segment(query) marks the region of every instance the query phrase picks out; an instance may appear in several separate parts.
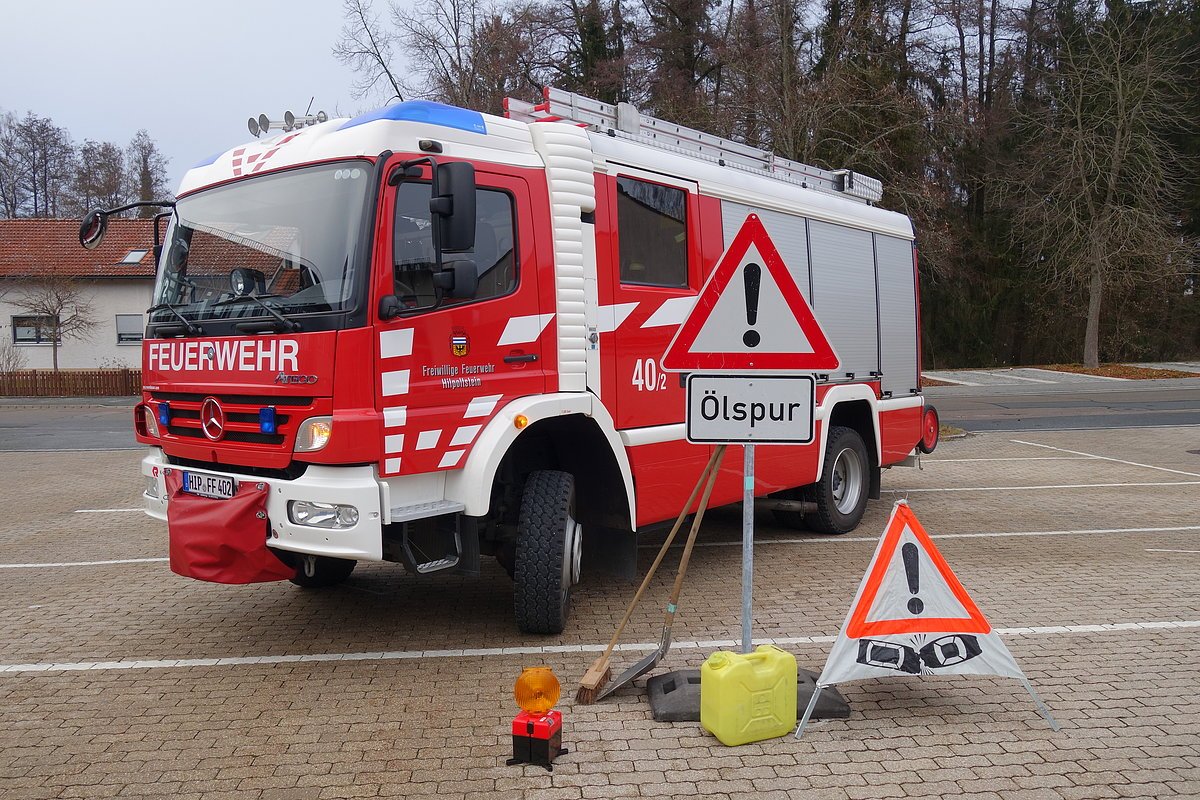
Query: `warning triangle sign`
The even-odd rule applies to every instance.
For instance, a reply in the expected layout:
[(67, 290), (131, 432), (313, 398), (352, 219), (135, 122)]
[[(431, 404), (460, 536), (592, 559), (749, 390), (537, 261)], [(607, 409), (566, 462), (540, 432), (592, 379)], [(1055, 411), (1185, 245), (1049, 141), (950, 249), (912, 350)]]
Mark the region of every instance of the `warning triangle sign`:
[(660, 367), (667, 371), (824, 371), (838, 368), (838, 358), (758, 216), (749, 215), (705, 283), (689, 316), (680, 326), (662, 358)]
[(1001, 675), (1020, 680), (1054, 730), (1057, 725), (997, 632), (993, 630), (929, 537), (906, 502), (898, 500), (843, 625), (831, 649), (812, 698), (796, 732), (799, 738), (824, 687), (858, 679), (958, 674), (963, 675)]
[(901, 503), (896, 506), (849, 615), (844, 634), (852, 638), (923, 633), (954, 633), (987, 634), (991, 627), (906, 503)]

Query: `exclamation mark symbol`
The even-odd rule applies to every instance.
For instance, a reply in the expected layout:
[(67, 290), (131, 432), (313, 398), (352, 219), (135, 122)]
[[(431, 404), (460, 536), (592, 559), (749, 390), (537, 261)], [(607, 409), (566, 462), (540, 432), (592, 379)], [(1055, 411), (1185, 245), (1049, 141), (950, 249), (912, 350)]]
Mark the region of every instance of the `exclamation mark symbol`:
[[(907, 543), (900, 548), (910, 593), (916, 595), (919, 591), (918, 549), (915, 544)], [(920, 598), (914, 596), (908, 602), (907, 606), (910, 613), (917, 615), (922, 613), (924, 606)]]
[(761, 340), (760, 334), (752, 327), (756, 325), (758, 310), (761, 277), (761, 267), (754, 263), (748, 263), (744, 269), (743, 274), (745, 289), (747, 323), (752, 329), (745, 332), (742, 340), (746, 346), (752, 348), (757, 346)]

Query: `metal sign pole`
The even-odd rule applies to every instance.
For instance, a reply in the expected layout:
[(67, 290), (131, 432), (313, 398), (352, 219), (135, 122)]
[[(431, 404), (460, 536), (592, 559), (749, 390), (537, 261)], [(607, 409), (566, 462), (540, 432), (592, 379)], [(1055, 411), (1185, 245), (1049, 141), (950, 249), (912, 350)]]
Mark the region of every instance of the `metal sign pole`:
[(747, 443), (744, 448), (743, 540), (742, 545), (743, 565), (742, 588), (742, 653), (752, 653), (752, 603), (754, 512), (754, 456), (755, 446)]

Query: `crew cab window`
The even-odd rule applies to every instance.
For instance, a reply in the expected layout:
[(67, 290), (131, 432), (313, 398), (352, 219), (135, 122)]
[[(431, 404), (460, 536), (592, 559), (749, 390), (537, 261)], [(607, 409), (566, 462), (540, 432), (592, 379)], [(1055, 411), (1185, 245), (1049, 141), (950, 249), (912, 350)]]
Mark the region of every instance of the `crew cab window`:
[(626, 177), (617, 177), (617, 206), (620, 272), (621, 283), (668, 287), (686, 287), (688, 282), (687, 193), (681, 189)]
[[(491, 189), (477, 189), (476, 198), (477, 217), (475, 245), (472, 251), (443, 254), (443, 265), (448, 267), (458, 260), (474, 262), (479, 279), (477, 290), (472, 298), (446, 298), (442, 306), (501, 296), (513, 291), (517, 283), (517, 266), (513, 205), (513, 198), (507, 192)], [(397, 189), (393, 242), (394, 291), (404, 305), (414, 308), (434, 303), (433, 275), (436, 268), (429, 208), (431, 189), (429, 182), (404, 182)]]

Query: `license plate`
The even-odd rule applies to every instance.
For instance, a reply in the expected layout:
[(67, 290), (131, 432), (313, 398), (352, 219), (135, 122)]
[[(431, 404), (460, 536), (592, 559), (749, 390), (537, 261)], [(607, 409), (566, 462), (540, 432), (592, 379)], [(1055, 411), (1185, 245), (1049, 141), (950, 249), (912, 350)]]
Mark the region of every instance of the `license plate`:
[(223, 476), (199, 473), (185, 472), (183, 474), (182, 491), (192, 494), (214, 499), (230, 499), (236, 491), (236, 484), (233, 478)]

